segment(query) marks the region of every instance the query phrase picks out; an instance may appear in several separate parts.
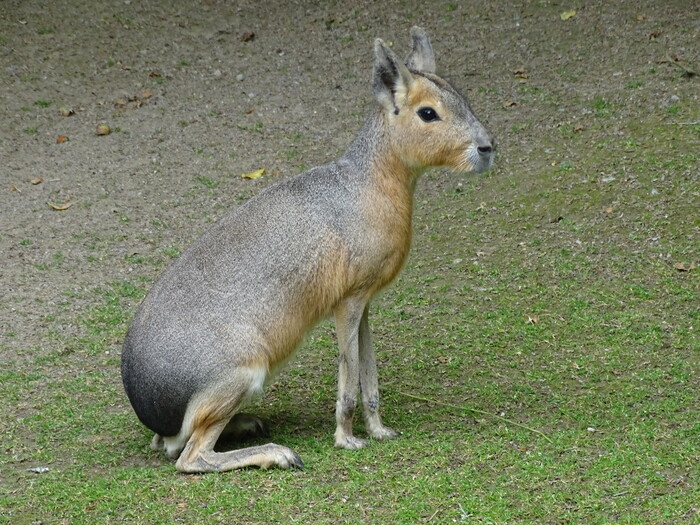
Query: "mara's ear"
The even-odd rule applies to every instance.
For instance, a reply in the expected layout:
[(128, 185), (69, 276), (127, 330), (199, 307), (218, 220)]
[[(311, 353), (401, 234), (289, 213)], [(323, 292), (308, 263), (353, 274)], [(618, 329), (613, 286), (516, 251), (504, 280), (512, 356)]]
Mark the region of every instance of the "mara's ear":
[(405, 65), (381, 39), (376, 39), (374, 44), (375, 58), (373, 77), (373, 90), (376, 98), (379, 103), (388, 110), (398, 114), (399, 108), (407, 94), (413, 78)]
[(416, 26), (411, 28), (412, 49), (405, 63), (409, 69), (434, 74), (436, 68), (433, 50), (429, 39), (424, 29)]

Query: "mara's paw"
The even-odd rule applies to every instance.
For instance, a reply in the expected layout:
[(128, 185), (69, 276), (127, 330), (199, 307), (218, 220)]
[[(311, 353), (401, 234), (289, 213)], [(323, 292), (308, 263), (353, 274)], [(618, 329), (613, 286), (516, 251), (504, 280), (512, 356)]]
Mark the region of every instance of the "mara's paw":
[(155, 434), (152, 439), (151, 444), (151, 449), (157, 451), (164, 450), (165, 446), (163, 438), (159, 434)]
[(284, 457), (285, 457), (284, 466), (280, 465), (283, 468), (295, 468), (300, 470), (304, 470), (304, 463), (301, 459), (301, 456), (295, 452), (290, 448)]
[(276, 459), (276, 467), (284, 469), (296, 469), (303, 470), (303, 462), (300, 456), (292, 449), (285, 447), (279, 447)]
[(368, 433), (372, 438), (380, 440), (386, 440), (393, 439), (399, 436), (399, 433), (389, 427), (381, 425), (381, 426), (376, 427), (368, 429)]
[(362, 439), (351, 435), (346, 435), (344, 436), (336, 436), (335, 441), (335, 446), (338, 448), (342, 448), (350, 450), (357, 450), (363, 448), (368, 444), (367, 440)]
[(269, 431), (266, 424), (259, 418), (249, 414), (239, 413), (233, 417), (224, 430), (222, 434), (227, 438), (237, 440), (241, 440), (259, 437), (269, 437)]

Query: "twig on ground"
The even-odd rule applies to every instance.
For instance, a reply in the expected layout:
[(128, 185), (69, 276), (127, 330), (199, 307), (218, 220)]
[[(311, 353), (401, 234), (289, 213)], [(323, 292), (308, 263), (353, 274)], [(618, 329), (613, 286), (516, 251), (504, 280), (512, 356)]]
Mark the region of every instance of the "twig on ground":
[(674, 58), (667, 52), (664, 59), (671, 64), (676, 66), (683, 70), (683, 75), (690, 77), (697, 75), (695, 71), (678, 60), (674, 60)]
[(451, 408), (464, 411), (469, 411), (475, 413), (480, 414), (498, 419), (510, 425), (514, 425), (539, 435), (548, 442), (553, 444), (553, 440), (544, 433), (540, 431), (498, 415), (477, 409), (469, 407), (460, 406), (431, 399), (400, 391), (395, 391), (395, 393), (414, 399)]

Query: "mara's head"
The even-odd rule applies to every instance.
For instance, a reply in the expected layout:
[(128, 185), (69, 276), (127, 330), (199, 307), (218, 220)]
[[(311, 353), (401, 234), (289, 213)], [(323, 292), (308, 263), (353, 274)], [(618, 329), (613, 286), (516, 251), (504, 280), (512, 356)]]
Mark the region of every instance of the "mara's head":
[(380, 39), (375, 40), (375, 58), (373, 86), (375, 96), (392, 137), (393, 147), (398, 148), (400, 156), (413, 168), (419, 169), (436, 166), (443, 166), (461, 172), (482, 172), (488, 170), (493, 162), (495, 146), (492, 136), (474, 115), (466, 99), (445, 80), (435, 74), (435, 61), (432, 47), (427, 35), (423, 29), (416, 27), (411, 29), (412, 49), (405, 63), (398, 59), (391, 49)]

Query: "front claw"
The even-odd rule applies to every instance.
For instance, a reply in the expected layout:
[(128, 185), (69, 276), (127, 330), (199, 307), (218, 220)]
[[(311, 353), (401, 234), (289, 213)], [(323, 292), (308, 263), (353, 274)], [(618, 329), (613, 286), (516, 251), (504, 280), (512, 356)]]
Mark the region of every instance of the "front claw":
[(367, 440), (362, 439), (356, 437), (352, 435), (346, 435), (342, 436), (336, 436), (335, 441), (335, 446), (338, 448), (342, 448), (350, 450), (357, 450), (366, 447), (368, 443)]
[(386, 440), (393, 439), (399, 436), (399, 433), (391, 428), (383, 425), (369, 429), (368, 433), (372, 438), (380, 440)]

